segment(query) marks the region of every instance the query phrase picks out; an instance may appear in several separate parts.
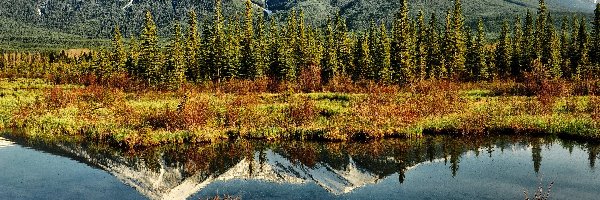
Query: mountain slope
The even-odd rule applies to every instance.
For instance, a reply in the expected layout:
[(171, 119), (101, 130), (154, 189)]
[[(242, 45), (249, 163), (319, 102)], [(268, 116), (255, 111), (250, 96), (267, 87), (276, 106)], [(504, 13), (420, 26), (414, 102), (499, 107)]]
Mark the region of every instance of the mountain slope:
[[(193, 9), (197, 11), (200, 20), (210, 19), (214, 4), (214, 0), (55, 0), (12, 0), (0, 2), (0, 23), (22, 24), (21, 30), (28, 29), (43, 29), (42, 33), (52, 32), (68, 34), (88, 38), (109, 38), (115, 24), (119, 24), (126, 36), (138, 33), (143, 22), (144, 12), (148, 10), (152, 11), (162, 36), (168, 36), (174, 20), (186, 21), (186, 12)], [(350, 28), (355, 29), (365, 28), (371, 21), (380, 22), (389, 22), (399, 8), (399, 1), (394, 0), (252, 0), (256, 8), (262, 7), (277, 15), (283, 15), (291, 9), (302, 9), (309, 23), (320, 25), (330, 17), (338, 13), (347, 20)], [(467, 16), (467, 23), (474, 23), (478, 18), (482, 18), (490, 25), (501, 20), (523, 14), (528, 10), (536, 11), (538, 0), (463, 0), (464, 12)], [(549, 8), (552, 12), (565, 13), (572, 13), (577, 12), (590, 13), (594, 7), (593, 0), (547, 0)], [(452, 8), (453, 1), (445, 0), (409, 0), (413, 15), (421, 8), (428, 16), (432, 13), (436, 13), (441, 20), (445, 11)], [(224, 13), (229, 16), (240, 15), (244, 12), (244, 0), (224, 0)], [(2, 45), (6, 46), (5, 38), (17, 34), (1, 28)]]

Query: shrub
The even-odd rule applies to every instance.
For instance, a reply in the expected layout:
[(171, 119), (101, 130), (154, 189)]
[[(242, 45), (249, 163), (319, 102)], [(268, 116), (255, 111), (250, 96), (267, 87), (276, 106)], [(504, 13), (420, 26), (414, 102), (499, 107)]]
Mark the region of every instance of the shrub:
[(299, 97), (299, 99), (294, 99), (290, 104), (288, 107), (287, 112), (289, 118), (295, 127), (296, 126), (300, 126), (312, 120), (317, 116), (318, 112), (313, 101), (305, 97)]
[(320, 91), (322, 90), (320, 68), (316, 65), (310, 65), (302, 70), (298, 79), (298, 84), (301, 90), (302, 91), (306, 93), (311, 92)]

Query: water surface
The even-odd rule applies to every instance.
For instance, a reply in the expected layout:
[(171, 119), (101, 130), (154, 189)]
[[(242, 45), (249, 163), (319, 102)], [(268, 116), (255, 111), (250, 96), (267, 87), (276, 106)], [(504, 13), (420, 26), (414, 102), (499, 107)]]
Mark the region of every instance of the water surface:
[(5, 173), (0, 173), (0, 197), (12, 199), (70, 199), (84, 197), (88, 199), (203, 199), (225, 194), (248, 199), (473, 199), (522, 199), (524, 190), (531, 194), (541, 183), (545, 188), (553, 181), (551, 199), (596, 199), (600, 194), (600, 174), (594, 165), (599, 158), (600, 145), (596, 144), (548, 138), (499, 136), (487, 138), (470, 138), (430, 137), (409, 140), (395, 139), (361, 143), (271, 142), (273, 143), (241, 141), (195, 146), (167, 146), (135, 152), (126, 152), (91, 144), (64, 144), (36, 142), (0, 142), (0, 166)]

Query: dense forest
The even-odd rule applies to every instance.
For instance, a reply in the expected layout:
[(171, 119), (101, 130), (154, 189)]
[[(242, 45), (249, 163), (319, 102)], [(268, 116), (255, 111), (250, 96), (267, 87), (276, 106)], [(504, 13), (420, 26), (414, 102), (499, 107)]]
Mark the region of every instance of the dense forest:
[[(108, 39), (112, 36), (112, 28), (118, 23), (124, 36), (139, 35), (144, 25), (146, 11), (152, 12), (161, 39), (173, 34), (173, 25), (180, 22), (185, 30), (189, 11), (195, 10), (199, 21), (210, 21), (213, 17), (214, 0), (96, 0), (92, 1), (70, 0), (12, 0), (0, 2), (0, 48), (15, 50), (35, 50), (75, 48), (96, 48), (108, 43)], [(401, 6), (401, 1), (377, 0), (252, 0), (255, 15), (263, 14), (284, 20), (291, 10), (302, 10), (305, 14), (306, 23), (319, 28), (326, 26), (327, 20), (338, 15), (345, 19), (349, 30), (365, 30), (369, 28), (371, 20), (391, 26), (394, 15)], [(495, 38), (500, 31), (500, 26), (495, 25), (510, 17), (518, 15), (524, 16), (527, 10), (536, 10), (538, 0), (520, 0), (516, 1), (494, 0), (462, 0), (466, 23), (471, 27), (476, 27), (478, 19), (482, 19), (489, 34)], [(559, 20), (563, 16), (570, 16), (576, 13), (589, 17), (594, 5), (592, 0), (548, 0), (547, 7)], [(425, 17), (434, 13), (438, 16), (444, 16), (446, 10), (453, 5), (453, 1), (409, 0), (411, 17), (416, 17), (418, 10), (423, 10)], [(223, 16), (244, 15), (244, 0), (223, 0)]]
[[(45, 53), (7, 54), (0, 60), (0, 69), (4, 77), (48, 77), (57, 82), (96, 83), (117, 86), (129, 81), (160, 88), (177, 88), (183, 84), (212, 82), (217, 83), (232, 80), (267, 80), (278, 83), (296, 83), (305, 91), (319, 91), (324, 85), (348, 82), (369, 82), (387, 84), (401, 84), (424, 80), (480, 81), (498, 79), (572, 79), (576, 80), (598, 78), (600, 51), (600, 6), (596, 6), (595, 17), (591, 24), (585, 17), (575, 16), (556, 19), (550, 14), (544, 0), (540, 0), (536, 13), (526, 12), (522, 20), (518, 15), (512, 20), (498, 24), (502, 30), (495, 41), (487, 41), (486, 27), (481, 19), (476, 27), (466, 25), (461, 0), (454, 1), (454, 7), (441, 16), (434, 14), (427, 16), (420, 10), (415, 18), (411, 17), (408, 0), (403, 0), (391, 24), (372, 22), (365, 31), (350, 31), (344, 18), (339, 15), (327, 20), (322, 28), (306, 23), (303, 10), (292, 10), (282, 19), (265, 19), (264, 15), (255, 15), (252, 1), (246, 0), (246, 15), (226, 17), (222, 14), (221, 0), (216, 0), (213, 18), (199, 25), (198, 15), (192, 10), (189, 14), (185, 32), (177, 22), (173, 26), (173, 34), (165, 45), (159, 42), (157, 26), (150, 11), (146, 12), (144, 26), (139, 37), (132, 37), (126, 42), (119, 26), (115, 27), (111, 47), (74, 57), (66, 54)], [(560, 22), (561, 26), (555, 26), (556, 21)]]

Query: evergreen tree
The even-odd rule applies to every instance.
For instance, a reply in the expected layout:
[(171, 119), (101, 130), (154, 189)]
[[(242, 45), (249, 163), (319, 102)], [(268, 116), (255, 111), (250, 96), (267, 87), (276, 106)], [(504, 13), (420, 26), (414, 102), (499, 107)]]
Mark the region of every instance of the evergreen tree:
[(271, 79), (280, 81), (284, 79), (285, 75), (283, 71), (285, 64), (283, 60), (285, 56), (284, 53), (285, 49), (283, 46), (284, 44), (280, 42), (281, 38), (280, 32), (278, 28), (275, 24), (275, 19), (271, 19), (271, 24), (269, 27), (269, 44), (268, 59), (267, 63), (268, 63), (267, 77), (271, 78)]
[(378, 50), (382, 52), (381, 57), (382, 61), (381, 65), (381, 69), (379, 71), (379, 81), (380, 81), (387, 84), (392, 82), (391, 60), (391, 55), (390, 51), (391, 47), (390, 40), (387, 34), (387, 29), (383, 23), (382, 22), (380, 29), (380, 39), (381, 45), (378, 47), (382, 48)]
[(308, 50), (308, 45), (307, 28), (305, 22), (305, 18), (303, 10), (298, 11), (297, 21), (297, 26), (296, 31), (297, 31), (296, 35), (297, 39), (295, 43), (294, 52), (295, 59), (297, 68), (296, 71), (298, 72), (307, 67), (310, 65), (309, 53), (307, 52)]
[(140, 37), (141, 44), (140, 47), (140, 56), (138, 66), (141, 73), (141, 77), (148, 83), (152, 85), (157, 85), (160, 81), (160, 73), (162, 65), (161, 60), (160, 50), (158, 45), (158, 41), (157, 28), (152, 18), (152, 14), (147, 10), (145, 20), (145, 26)]
[(373, 21), (372, 21), (368, 32), (369, 50), (371, 54), (371, 59), (372, 66), (366, 75), (368, 80), (379, 80), (379, 72), (382, 68), (383, 62), (382, 56), (383, 58), (383, 53), (381, 45), (382, 45), (379, 32), (379, 28), (377, 27)]
[(185, 44), (186, 44), (184, 58), (185, 56), (185, 65), (187, 69), (186, 74), (188, 79), (192, 81), (202, 81), (206, 72), (201, 71), (200, 56), (201, 55), (200, 48), (201, 44), (197, 23), (197, 16), (194, 10), (191, 10), (188, 14), (188, 23), (187, 38)]
[(239, 74), (241, 78), (250, 79), (255, 78), (257, 74), (256, 58), (254, 51), (255, 49), (254, 40), (254, 36), (252, 10), (252, 3), (250, 0), (246, 0), (245, 26), (244, 36), (242, 43), (241, 58)]
[(349, 71), (354, 68), (354, 53), (353, 48), (354, 46), (353, 41), (348, 32), (345, 19), (343, 19), (338, 15), (336, 18), (335, 38), (337, 39), (336, 50), (337, 48), (337, 54), (339, 58), (339, 64), (340, 66), (338, 74), (345, 76), (349, 76)]
[(453, 24), (452, 51), (452, 55), (451, 64), (452, 72), (451, 76), (457, 79), (464, 76), (465, 72), (466, 52), (466, 40), (464, 24), (465, 20), (462, 11), (462, 7), (461, 0), (455, 0), (454, 10), (453, 15)]
[(441, 43), (442, 43), (441, 51), (443, 56), (442, 60), (443, 64), (441, 68), (440, 77), (443, 78), (449, 78), (450, 75), (453, 74), (453, 67), (454, 51), (455, 53), (454, 46), (454, 37), (452, 16), (449, 11), (447, 11), (445, 21), (444, 35)]
[[(240, 76), (241, 52), (241, 46), (239, 37), (243, 35), (241, 26), (240, 21), (237, 17), (229, 20), (230, 24), (225, 30), (222, 38), (226, 38), (223, 42), (225, 47), (224, 55), (225, 57), (224, 64), (221, 71), (220, 76), (221, 80), (229, 80), (241, 77)], [(228, 32), (230, 34), (224, 34)]]
[(295, 79), (297, 76), (297, 70), (301, 68), (301, 62), (302, 57), (300, 49), (302, 45), (298, 43), (300, 43), (300, 39), (298, 27), (298, 18), (296, 12), (296, 10), (292, 10), (287, 17), (287, 26), (284, 30), (284, 36), (286, 40), (287, 44), (285, 45), (288, 49), (290, 58), (289, 56), (288, 60), (291, 68), (287, 72), (287, 76), (291, 79)]
[(391, 51), (392, 74), (393, 80), (399, 83), (407, 82), (415, 76), (412, 74), (414, 66), (413, 57), (414, 50), (414, 46), (411, 31), (411, 24), (409, 14), (408, 4), (407, 0), (402, 0), (400, 10), (395, 19), (393, 25), (392, 34)]
[(562, 60), (561, 65), (561, 70), (564, 78), (565, 77), (571, 77), (572, 75), (570, 60), (570, 49), (571, 51), (570, 44), (568, 38), (568, 20), (566, 16), (563, 19), (561, 27), (560, 40), (561, 47), (560, 48), (561, 56)]
[(570, 65), (571, 78), (579, 78), (580, 72), (581, 72), (579, 68), (580, 64), (580, 57), (581, 55), (579, 51), (580, 44), (579, 43), (581, 40), (577, 37), (579, 37), (579, 33), (578, 33), (580, 25), (579, 24), (579, 20), (577, 16), (574, 16), (572, 21), (571, 34), (571, 38), (570, 47), (569, 51), (570, 53), (569, 57), (571, 66)]
[(578, 44), (577, 49), (577, 71), (576, 71), (581, 78), (589, 78), (592, 72), (592, 68), (590, 66), (589, 61), (588, 50), (589, 52), (588, 44), (588, 40), (589, 36), (587, 32), (585, 17), (584, 19), (583, 16), (577, 33)]
[(600, 64), (600, 3), (597, 3), (594, 12), (594, 19), (592, 23), (592, 34), (590, 38), (591, 40), (589, 57), (590, 57), (591, 64), (595, 65), (595, 68), (598, 68)]
[(549, 66), (554, 65), (551, 63), (552, 55), (552, 43), (554, 39), (554, 33), (549, 32), (554, 26), (552, 23), (544, 0), (539, 0), (538, 16), (536, 26), (536, 51), (540, 60), (542, 65)]
[(262, 77), (265, 73), (265, 71), (268, 67), (268, 55), (267, 50), (269, 49), (267, 40), (267, 29), (265, 28), (265, 24), (264, 15), (260, 14), (258, 20), (257, 25), (257, 29), (255, 34), (256, 38), (256, 44), (254, 52), (255, 52), (255, 56), (254, 60), (256, 63), (255, 65), (257, 69), (256, 68), (257, 75), (258, 77)]
[(323, 45), (321, 44), (321, 40), (322, 36), (320, 32), (312, 27), (308, 26), (306, 32), (306, 39), (304, 50), (305, 60), (304, 58), (305, 66), (309, 67), (311, 68), (303, 68), (306, 70), (313, 72), (313, 67), (318, 67), (321, 63), (322, 54), (323, 50)]
[(442, 66), (442, 61), (444, 58), (440, 48), (439, 30), (437, 24), (436, 15), (432, 14), (430, 19), (429, 26), (427, 30), (427, 37), (426, 41), (427, 45), (427, 55), (428, 55), (427, 59), (428, 73), (430, 74), (430, 78), (440, 78), (441, 76), (440, 74), (442, 70), (443, 64)]
[(337, 50), (335, 47), (335, 34), (330, 21), (328, 22), (326, 27), (325, 34), (325, 46), (323, 58), (321, 62), (321, 80), (323, 84), (327, 84), (335, 76), (337, 76), (339, 66), (339, 62), (337, 54)]
[(291, 38), (286, 37), (288, 30), (279, 30), (278, 26), (275, 23), (276, 20), (272, 17), (269, 34), (270, 41), (269, 48), (270, 46), (269, 55), (269, 77), (275, 80), (280, 81), (287, 81), (295, 79), (295, 70), (294, 72), (295, 65), (292, 54), (292, 50), (290, 42)]
[(475, 80), (475, 74), (474, 74), (472, 69), (475, 68), (475, 58), (476, 54), (474, 46), (474, 40), (472, 34), (473, 34), (469, 28), (465, 32), (467, 49), (466, 56), (465, 69), (466, 67), (465, 77), (461, 77), (461, 79), (466, 80)]
[(113, 49), (112, 56), (112, 66), (114, 66), (114, 71), (121, 73), (125, 71), (126, 69), (127, 59), (127, 55), (121, 33), (118, 25), (116, 25), (114, 29), (114, 36), (112, 42)]
[(547, 28), (547, 16), (548, 16), (547, 12), (547, 8), (544, 0), (539, 0), (539, 5), (537, 19), (536, 24), (535, 35), (538, 37), (535, 37), (535, 50), (537, 53), (543, 64), (547, 64), (548, 59), (547, 50), (549, 47), (549, 43), (546, 43), (550, 41), (548, 37), (549, 36), (546, 32)]
[(498, 42), (496, 46), (496, 54), (495, 56), (496, 60), (495, 65), (497, 70), (497, 74), (499, 78), (504, 78), (508, 77), (510, 70), (511, 43), (509, 33), (509, 27), (508, 22), (504, 21)]
[(482, 19), (479, 19), (478, 24), (477, 34), (475, 38), (474, 47), (475, 56), (473, 61), (474, 65), (471, 73), (474, 74), (474, 77), (481, 80), (488, 80), (490, 77), (490, 72), (486, 60), (486, 52), (485, 47), (486, 41), (485, 43), (486, 38), (484, 26)]
[(517, 16), (514, 23), (512, 42), (511, 63), (510, 61), (511, 67), (511, 76), (516, 77), (520, 76), (524, 68), (523, 66), (523, 62), (521, 61), (523, 53), (523, 50), (521, 46), (523, 42), (522, 40), (523, 38), (522, 24), (521, 19)]
[(549, 24), (546, 28), (546, 34), (548, 35), (547, 38), (549, 38), (549, 45), (547, 49), (544, 51), (547, 51), (548, 60), (548, 64), (550, 68), (550, 75), (554, 78), (558, 78), (562, 77), (562, 72), (560, 64), (562, 63), (562, 61), (560, 53), (560, 41), (556, 33), (555, 27), (554, 27), (552, 18), (549, 14), (548, 19), (548, 24)]
[(356, 44), (355, 51), (355, 68), (352, 75), (353, 80), (357, 81), (364, 80), (368, 78), (368, 73), (371, 71), (372, 63), (371, 55), (369, 49), (369, 42), (367, 34), (363, 34), (358, 40)]
[(427, 67), (427, 57), (429, 56), (427, 53), (427, 46), (428, 44), (426, 40), (427, 34), (427, 27), (425, 24), (423, 11), (421, 9), (417, 15), (416, 42), (416, 48), (415, 63), (418, 69), (418, 77), (421, 81), (428, 78)]
[(173, 88), (177, 88), (185, 82), (186, 78), (185, 71), (186, 73), (185, 58), (185, 50), (184, 45), (182, 40), (183, 36), (182, 32), (181, 27), (177, 22), (174, 28), (174, 32), (169, 45), (168, 52), (169, 56), (165, 71), (161, 73), (164, 77), (163, 80), (165, 80), (168, 86)]
[(537, 57), (537, 53), (535, 49), (535, 45), (536, 35), (534, 35), (534, 29), (533, 18), (530, 11), (528, 10), (526, 15), (522, 41), (520, 45), (522, 49), (521, 64), (524, 68), (524, 71), (531, 71), (531, 66), (536, 58)]
[(214, 14), (213, 25), (211, 29), (209, 39), (207, 43), (208, 49), (207, 53), (208, 61), (205, 66), (209, 69), (209, 76), (213, 81), (220, 82), (224, 79), (231, 78), (235, 74), (228, 64), (228, 53), (227, 51), (230, 46), (227, 45), (227, 39), (225, 35), (224, 30), (222, 11), (222, 0), (215, 0), (215, 10)]
[(129, 51), (126, 67), (130, 75), (137, 76), (139, 77), (139, 74), (141, 74), (141, 72), (137, 66), (138, 66), (139, 58), (139, 45), (137, 39), (132, 35), (130, 40), (129, 47)]

